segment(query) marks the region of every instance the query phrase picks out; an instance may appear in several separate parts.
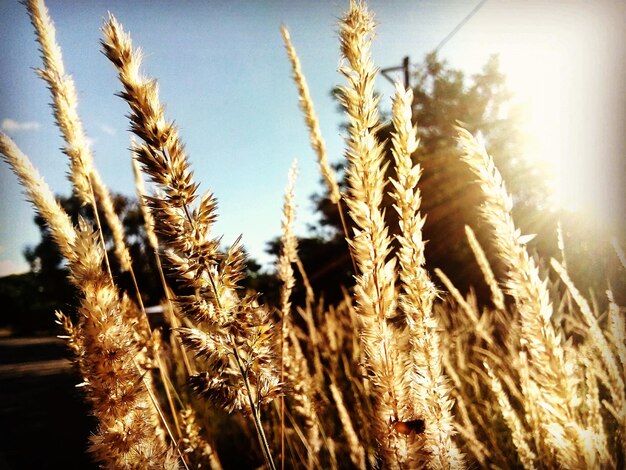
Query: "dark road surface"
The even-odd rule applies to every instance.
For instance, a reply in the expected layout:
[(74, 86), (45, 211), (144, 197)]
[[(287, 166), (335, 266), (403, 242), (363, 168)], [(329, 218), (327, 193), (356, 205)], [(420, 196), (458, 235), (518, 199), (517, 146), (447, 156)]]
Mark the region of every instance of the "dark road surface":
[(0, 338), (0, 469), (89, 469), (96, 468), (85, 453), (88, 436), (93, 426), (93, 420), (88, 415), (88, 410), (82, 399), (81, 391), (74, 386), (81, 381), (68, 359), (69, 354), (62, 339), (51, 338)]

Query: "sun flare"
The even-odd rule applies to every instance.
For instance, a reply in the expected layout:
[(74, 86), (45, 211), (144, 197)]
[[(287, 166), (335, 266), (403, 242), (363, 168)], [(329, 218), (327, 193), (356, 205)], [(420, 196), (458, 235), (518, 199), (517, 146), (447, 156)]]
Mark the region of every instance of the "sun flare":
[(581, 10), (560, 22), (554, 19), (546, 23), (546, 28), (507, 45), (507, 52), (502, 55), (502, 66), (508, 77), (509, 85), (525, 112), (528, 149), (527, 155), (548, 175), (553, 191), (552, 206), (563, 210), (591, 215), (597, 220), (608, 221), (619, 217), (619, 176), (616, 170), (621, 139), (614, 117), (618, 101), (614, 87), (610, 86), (615, 79), (602, 72), (606, 67), (608, 57), (597, 53), (597, 38), (604, 33), (599, 29), (604, 23), (597, 18), (607, 13), (595, 11), (587, 16)]

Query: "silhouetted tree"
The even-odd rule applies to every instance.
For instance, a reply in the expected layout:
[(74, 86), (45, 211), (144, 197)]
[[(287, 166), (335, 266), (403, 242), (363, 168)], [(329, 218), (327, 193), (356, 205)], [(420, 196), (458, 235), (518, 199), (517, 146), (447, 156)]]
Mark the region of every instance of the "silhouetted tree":
[[(554, 246), (555, 217), (536, 218), (532, 215), (547, 211), (548, 188), (546, 181), (524, 156), (523, 136), (519, 130), (519, 111), (511, 106), (511, 95), (506, 87), (505, 77), (500, 71), (497, 57), (492, 57), (478, 74), (468, 77), (462, 72), (453, 68), (433, 54), (428, 54), (412, 79), (414, 95), (413, 116), (421, 143), (412, 159), (423, 167), (423, 175), (419, 185), (422, 196), (421, 213), (427, 215), (424, 232), (428, 268), (440, 267), (462, 291), (473, 285), (486, 293), (478, 269), (465, 239), (464, 225), (470, 225), (489, 253), (489, 234), (484, 232), (478, 213), (482, 198), (482, 194), (466, 164), (461, 161), (455, 138), (456, 134), (455, 126), (460, 124), (473, 133), (481, 134), (505, 179), (508, 188), (514, 198), (516, 219), (526, 233), (550, 234), (541, 241), (548, 247)], [(319, 279), (318, 288), (330, 298), (337, 298), (339, 280), (351, 283), (351, 266), (337, 209), (324, 194), (313, 196), (321, 216), (320, 231), (331, 236), (316, 236), (301, 241), (301, 257), (312, 279)], [(387, 223), (393, 233), (397, 226), (397, 218), (389, 196), (385, 199)], [(378, 131), (379, 140), (386, 141), (388, 159), (392, 158), (389, 150), (392, 128), (388, 123)], [(388, 176), (395, 176), (393, 165), (389, 165)], [(314, 250), (306, 253), (305, 246)], [(498, 267), (495, 256), (491, 261)]]
[[(67, 278), (68, 273), (62, 256), (59, 251), (43, 218), (36, 214), (34, 220), (40, 231), (41, 239), (37, 245), (28, 247), (23, 251), (31, 269), (29, 273), (0, 279), (0, 300), (8, 307), (0, 318), (0, 327), (10, 327), (18, 333), (30, 334), (40, 331), (53, 332), (58, 330), (54, 322), (54, 311), (60, 309), (71, 315), (76, 304), (77, 294)], [(120, 194), (112, 194), (116, 212), (122, 221), (126, 237), (126, 241), (133, 261), (133, 268), (144, 304), (149, 306), (158, 304), (163, 298), (164, 294), (154, 254), (147, 241), (142, 213), (137, 200)], [(99, 214), (107, 247), (108, 257), (116, 283), (133, 298), (137, 298), (130, 274), (122, 272), (113, 251), (112, 235), (103, 214)], [(253, 289), (277, 287), (277, 281), (272, 275), (262, 272), (259, 265), (252, 259), (248, 259), (248, 277), (244, 283), (244, 287)], [(83, 206), (75, 196), (57, 198), (74, 223), (81, 217), (94, 224), (95, 220), (90, 206)], [(176, 292), (180, 286), (170, 285)]]

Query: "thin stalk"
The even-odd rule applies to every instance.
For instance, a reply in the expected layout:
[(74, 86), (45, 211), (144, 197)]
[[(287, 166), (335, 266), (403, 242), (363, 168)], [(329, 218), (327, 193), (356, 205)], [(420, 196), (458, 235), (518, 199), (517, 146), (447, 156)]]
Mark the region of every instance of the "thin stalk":
[[(155, 256), (160, 279), (164, 290), (166, 299), (168, 303), (169, 308), (172, 313), (172, 318), (169, 323), (173, 323), (172, 320), (176, 318), (173, 312), (173, 305), (169, 288), (167, 284), (158, 252), (155, 250), (154, 252)], [(194, 375), (194, 370), (179, 337), (177, 335), (177, 343), (179, 346), (182, 354), (184, 366), (188, 376)]]
[[(165, 379), (165, 374), (163, 369), (164, 365), (161, 357), (157, 356), (157, 360), (160, 378), (164, 386), (168, 403), (178, 436), (182, 438), (182, 433), (180, 428), (180, 424), (178, 421), (176, 409), (174, 405), (170, 390)], [(92, 197), (92, 207), (95, 215), (99, 233), (100, 240), (103, 245), (103, 252), (109, 275), (113, 281), (107, 253), (99, 218), (97, 204), (90, 176), (87, 177)], [(153, 333), (142, 298), (141, 294), (133, 268), (131, 263), (129, 267), (129, 271), (135, 291), (137, 300), (148, 332), (152, 338)], [(170, 429), (162, 416), (164, 424), (168, 430), (168, 432), (173, 440)], [(162, 411), (158, 409), (160, 416)], [(152, 394), (152, 390), (148, 391)]]
[(147, 314), (141, 295), (136, 278), (132, 264), (129, 270), (129, 271), (136, 293), (136, 295), (139, 306), (144, 315), (149, 327), (149, 322), (147, 318)]
[(304, 284), (306, 292), (306, 307), (304, 311), (300, 310), (301, 315), (304, 319), (309, 330), (310, 339), (313, 347), (315, 372), (315, 376), (320, 382), (324, 383), (324, 375), (321, 357), (319, 336), (318, 333), (313, 316), (313, 306), (315, 299), (315, 295), (300, 257), (297, 253), (295, 262)]
[[(310, 447), (300, 427), (297, 423), (295, 419), (292, 414), (287, 411), (286, 414), (287, 418), (288, 418), (293, 429), (300, 439), (309, 455), (313, 455), (313, 451)], [(317, 458), (313, 456), (313, 463), (318, 470), (322, 468)], [(303, 457), (298, 451), (301, 461), (305, 461)]]
[[(285, 404), (284, 395), (281, 395), (280, 400), (280, 418), (281, 426), (280, 430), (281, 438), (281, 470), (284, 470), (285, 466)], [(283, 311), (281, 309), (281, 350), (280, 371), (280, 375), (281, 383), (284, 383), (284, 377), (285, 373), (284, 368), (284, 360), (285, 338), (285, 316)]]
[[(165, 377), (164, 364), (161, 358), (157, 351), (157, 359), (159, 374), (165, 390), (168, 403), (178, 436), (181, 438), (182, 434), (177, 416), (177, 412), (172, 399), (171, 392), (168, 386)], [(139, 305), (143, 314), (142, 316), (146, 324), (147, 330), (152, 338), (153, 333), (149, 321), (134, 272), (132, 265), (131, 265), (129, 270), (136, 292)]]
[[(341, 203), (341, 199), (339, 199), (336, 204), (338, 209), (339, 214), (343, 230), (346, 241), (349, 245), (350, 238), (344, 213), (343, 206)], [(351, 260), (354, 274), (357, 275), (358, 274), (356, 263), (352, 249), (351, 250), (350, 245), (348, 250)]]
[[(291, 413), (286, 409), (286, 416), (290, 423), (294, 431), (300, 440), (306, 450), (307, 454), (311, 454), (312, 450), (308, 444), (306, 438), (303, 433), (300, 427)], [(305, 457), (296, 446), (295, 451), (300, 462), (304, 462)], [(292, 444), (291, 440), (288, 440), (289, 446), (291, 453), (292, 458), (295, 458), (294, 453), (294, 448)], [(321, 469), (319, 461), (314, 457), (314, 464), (317, 469)]]
[[(250, 405), (256, 430), (267, 462), (271, 470), (276, 470), (270, 451), (268, 442), (263, 429), (259, 412), (253, 401), (250, 387), (246, 372), (244, 368), (237, 348), (235, 339), (231, 335), (229, 338), (232, 345), (232, 352), (245, 385), (249, 403)], [(221, 312), (222, 308), (216, 284), (211, 272), (207, 268), (207, 273), (210, 283), (215, 295), (214, 297), (218, 310)], [(188, 208), (186, 204), (182, 204), (183, 208), (189, 223), (195, 229), (195, 225)], [(167, 156), (164, 148), (160, 150)]]
[(306, 300), (307, 306), (313, 306), (315, 296), (313, 290), (301, 259), (299, 255), (296, 258), (296, 264), (302, 278), (305, 287), (306, 293)]
[[(142, 375), (142, 381), (143, 381), (149, 396), (160, 418), (163, 423), (165, 428), (177, 451), (186, 469), (189, 470), (189, 468), (181, 451), (176, 440), (175, 440), (171, 430), (159, 405), (149, 386), (148, 385), (145, 380), (145, 375)], [(135, 364), (139, 372), (141, 372), (138, 366)]]
[(158, 359), (160, 377), (164, 387), (168, 404), (170, 408), (172, 416), (176, 430), (179, 439), (182, 439), (182, 434), (179, 421), (177, 415), (177, 413), (172, 396), (170, 388), (171, 387), (173, 388), (170, 380), (166, 376), (164, 369), (164, 365), (162, 359), (159, 354)]
[(266, 436), (265, 435), (260, 418), (259, 412), (253, 401), (249, 383), (246, 373), (241, 362), (241, 359), (239, 355), (238, 350), (234, 344), (234, 339), (230, 338), (233, 343), (233, 354), (245, 385), (247, 394), (253, 417), (253, 419), (265, 458), (271, 470), (276, 470), (276, 467), (273, 461)]
[(109, 277), (113, 283), (113, 278), (105, 242), (101, 223), (96, 202), (94, 189), (92, 184), (90, 175), (87, 175), (87, 179), (89, 183), (90, 192), (91, 196), (91, 203), (94, 214), (95, 219), (100, 241), (102, 245), (104, 256), (105, 263)]
[[(180, 439), (182, 434), (177, 416), (177, 412), (172, 399), (171, 392), (165, 379), (165, 374), (163, 369), (164, 365), (161, 357), (159, 355), (157, 358), (159, 374), (165, 390), (168, 403), (177, 433)], [(91, 181), (91, 177), (87, 176), (92, 197), (92, 206), (97, 224), (100, 240), (103, 246), (104, 257), (109, 276), (113, 279), (103, 236), (103, 232), (101, 227), (95, 195)], [(141, 294), (133, 268), (131, 263), (129, 271), (134, 287), (136, 293), (136, 297), (148, 332), (152, 338), (153, 333), (150, 325)], [(158, 412), (172, 440), (175, 444), (180, 455), (180, 451), (159, 406), (155, 403)], [(152, 391), (147, 383), (146, 385), (152, 400)]]
[[(276, 468), (271, 455), (268, 442), (263, 429), (259, 411), (253, 400), (246, 370), (244, 368), (237, 348), (235, 339), (231, 335), (229, 338), (232, 345), (232, 352), (245, 385), (249, 403), (250, 405), (256, 430), (267, 462), (271, 470), (276, 470)], [(220, 303), (217, 288), (215, 281), (211, 272), (207, 270), (207, 272), (211, 286), (215, 294), (215, 300), (219, 311), (222, 311), (221, 301)], [(187, 208), (184, 204), (186, 214), (190, 215)], [(189, 222), (193, 225), (193, 221), (189, 218)]]

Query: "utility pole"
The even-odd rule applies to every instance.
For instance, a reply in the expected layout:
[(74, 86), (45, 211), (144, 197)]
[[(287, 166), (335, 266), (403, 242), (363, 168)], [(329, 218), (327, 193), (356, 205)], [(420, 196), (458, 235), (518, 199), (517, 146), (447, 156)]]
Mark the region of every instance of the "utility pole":
[(405, 56), (403, 60), (403, 64), (402, 64), (404, 75), (404, 85), (405, 89), (408, 89), (410, 85), (410, 73), (409, 66), (410, 64), (409, 60), (409, 56)]
[(395, 84), (395, 80), (388, 74), (391, 72), (402, 71), (403, 75), (404, 85), (405, 89), (410, 88), (410, 61), (409, 56), (405, 56), (402, 61), (402, 65), (398, 66), (385, 68), (380, 70), (381, 75), (383, 76), (393, 84)]
[[(409, 56), (404, 56), (401, 66), (390, 67), (380, 70), (380, 73), (393, 84), (397, 81), (387, 73), (391, 72), (403, 71), (404, 85), (406, 89), (410, 88), (410, 65)], [(439, 51), (469, 20), (483, 7), (487, 0), (480, 0), (467, 16), (463, 18), (437, 46), (434, 50), (435, 53)]]

